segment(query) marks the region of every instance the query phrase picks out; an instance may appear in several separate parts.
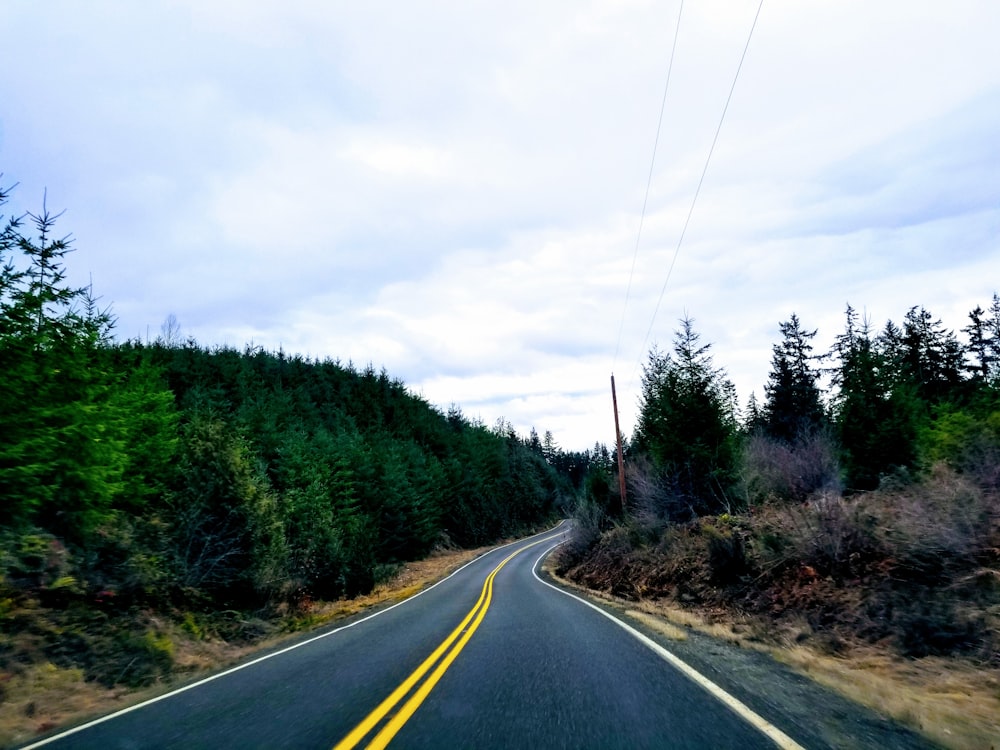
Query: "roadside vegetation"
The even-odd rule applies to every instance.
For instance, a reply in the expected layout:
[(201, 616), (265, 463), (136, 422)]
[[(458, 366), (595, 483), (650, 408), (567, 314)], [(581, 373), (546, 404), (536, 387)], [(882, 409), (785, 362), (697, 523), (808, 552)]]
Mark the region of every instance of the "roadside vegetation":
[[(744, 414), (739, 413), (734, 390), (687, 319), (682, 322), (669, 355), (653, 350), (644, 371), (640, 421), (626, 451), (627, 506), (621, 511), (613, 462), (592, 465), (577, 512), (577, 534), (558, 559), (558, 572), (574, 582), (620, 598), (697, 613), (702, 623), (737, 623), (748, 639), (812, 652), (819, 659), (860, 660), (860, 654), (888, 656), (913, 678), (925, 664), (923, 692), (959, 691), (968, 708), (945, 722), (882, 689), (874, 703), (953, 747), (1000, 747), (1000, 434), (1000, 297), (995, 295), (987, 312), (978, 306), (970, 314), (963, 342), (920, 306), (907, 311), (900, 326), (890, 321), (877, 333), (848, 306), (843, 330), (830, 352), (814, 353), (813, 336), (795, 315), (782, 324), (762, 402), (752, 397)], [(947, 683), (944, 676), (961, 672), (977, 679)]]
[[(43, 710), (60, 704), (99, 707), (101, 697), (163, 684), (284, 632), (310, 627), (351, 609), (328, 604), (368, 595), (428, 554), (470, 549), (538, 527), (566, 514), (590, 456), (561, 451), (549, 434), (519, 436), (504, 419), (489, 427), (454, 408), (442, 414), (383, 370), (330, 360), (310, 360), (252, 346), (208, 348), (184, 338), (171, 316), (154, 342), (114, 340), (112, 312), (100, 306), (91, 289), (67, 284), (65, 262), (72, 245), (56, 233), (56, 216), (42, 212), (4, 220), (0, 236), (0, 358), (4, 379), (0, 425), (0, 744), (10, 743), (16, 732), (45, 730), (73, 714)], [(0, 190), (0, 207), (10, 191)]]

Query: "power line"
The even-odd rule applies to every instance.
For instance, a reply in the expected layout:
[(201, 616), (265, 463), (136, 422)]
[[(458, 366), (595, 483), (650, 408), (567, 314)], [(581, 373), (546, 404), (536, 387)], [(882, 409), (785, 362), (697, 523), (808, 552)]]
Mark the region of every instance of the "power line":
[(668, 67), (651, 159), (634, 251), (619, 330), (612, 370), (617, 361), (623, 333), (624, 324), (630, 296), (631, 289), (648, 199), (662, 123), (679, 33), (680, 24), (683, 7), (683, 0), (681, 0), (678, 15)]
[(630, 382), (634, 381), (635, 373), (641, 361), (641, 357), (652, 330), (683, 241), (699, 195), (725, 118), (761, 11), (764, 0), (760, 1), (736, 71), (697, 186), (671, 261), (670, 265), (648, 328), (640, 349), (640, 360), (637, 360)]

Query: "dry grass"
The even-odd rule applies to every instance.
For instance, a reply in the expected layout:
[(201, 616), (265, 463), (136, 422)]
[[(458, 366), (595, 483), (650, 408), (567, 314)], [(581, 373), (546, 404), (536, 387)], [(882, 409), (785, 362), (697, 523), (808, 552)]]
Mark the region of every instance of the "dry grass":
[(638, 608), (652, 617), (664, 620), (678, 626), (692, 629), (738, 646), (766, 650), (759, 634), (761, 627), (750, 620), (739, 621), (734, 618), (716, 616), (708, 618), (691, 611), (685, 610), (665, 601), (650, 600), (638, 602)]
[(407, 563), (388, 581), (379, 585), (369, 594), (353, 598), (329, 602), (316, 603), (310, 613), (312, 618), (308, 624), (312, 627), (334, 621), (365, 611), (374, 607), (403, 600), (415, 594), (491, 548), (485, 547), (473, 550), (452, 550), (438, 552), (423, 560)]
[(161, 631), (170, 638), (174, 652), (173, 684), (163, 683), (139, 690), (118, 687), (109, 689), (85, 680), (81, 669), (59, 669), (51, 664), (34, 665), (16, 673), (0, 672), (0, 747), (10, 747), (26, 743), (39, 734), (127, 707), (169, 690), (176, 681), (188, 679), (226, 667), (262, 650), (276, 647), (295, 636), (290, 632), (311, 629), (392, 602), (404, 599), (442, 578), (489, 548), (474, 550), (442, 551), (422, 561), (407, 563), (389, 581), (380, 585), (370, 594), (350, 600), (313, 603), (307, 616), (288, 621), (285, 633), (248, 645), (236, 645), (214, 638), (198, 637), (178, 626), (160, 622)]
[(802, 647), (771, 648), (775, 657), (834, 690), (916, 729), (935, 742), (956, 750), (980, 750), (1000, 747), (1000, 670), (979, 668), (944, 658), (934, 657), (904, 661), (877, 650), (853, 649), (847, 657), (830, 657)]
[(688, 636), (687, 632), (666, 620), (654, 616), (642, 611), (634, 609), (626, 609), (625, 614), (641, 622), (651, 629), (659, 633), (672, 640), (679, 641), (687, 640)]
[[(556, 571), (554, 560), (550, 557), (543, 566), (544, 571), (564, 587), (576, 590), (593, 599), (598, 599), (613, 605), (618, 609), (642, 622), (648, 627), (676, 640), (687, 640), (687, 635), (683, 629), (694, 630), (737, 645), (767, 650), (749, 623), (739, 623), (732, 619), (709, 619), (693, 611), (683, 609), (665, 600), (644, 599), (636, 601), (620, 598), (605, 592), (589, 589), (559, 575)], [(683, 637), (670, 634), (677, 632), (682, 633)]]
[(49, 663), (31, 666), (19, 674), (2, 673), (0, 677), (6, 698), (0, 704), (0, 745), (7, 747), (26, 742), (36, 735), (71, 721), (100, 712), (114, 710), (129, 704), (124, 698), (125, 690), (108, 690), (94, 683), (85, 682), (80, 669), (61, 669)]

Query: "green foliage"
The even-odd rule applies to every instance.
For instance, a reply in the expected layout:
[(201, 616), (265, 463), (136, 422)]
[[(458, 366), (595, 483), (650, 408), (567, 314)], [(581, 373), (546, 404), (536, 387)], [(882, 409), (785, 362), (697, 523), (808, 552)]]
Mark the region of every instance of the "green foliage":
[(37, 528), (30, 528), (22, 531), (8, 531), (0, 539), (0, 574), (5, 582), (21, 589), (43, 589), (52, 587), (55, 582), (70, 577), (73, 569), (72, 554), (59, 538), (48, 532)]
[(290, 557), (290, 574), (298, 589), (319, 597), (333, 597), (365, 590), (371, 585), (375, 540), (374, 525), (360, 508), (354, 470), (360, 448), (360, 437), (355, 432), (336, 435), (321, 431), (309, 436), (301, 432), (288, 435), (275, 463), (276, 487), (282, 497)]
[[(57, 217), (44, 210), (38, 214), (28, 214), (36, 236), (25, 235), (18, 221), (9, 221), (0, 238), (0, 356), (6, 376), (6, 399), (0, 417), (0, 524), (19, 526), (38, 524), (80, 545), (116, 506), (129, 505), (138, 511), (152, 495), (160, 493), (171, 462), (172, 398), (157, 382), (157, 373), (151, 367), (123, 371), (111, 357), (109, 338), (113, 322), (109, 312), (99, 310), (89, 290), (67, 286), (63, 260), (71, 250), (69, 238), (52, 240)], [(20, 253), (20, 264), (12, 255)]]
[(117, 360), (112, 365), (122, 374), (110, 400), (109, 410), (116, 418), (127, 449), (122, 474), (122, 489), (114, 501), (115, 507), (138, 513), (153, 508), (162, 507), (174, 481), (180, 442), (179, 435), (180, 415), (176, 408), (173, 395), (166, 386), (163, 370), (148, 357), (126, 345), (107, 353)]
[[(837, 338), (832, 354), (837, 360), (834, 376), (833, 414), (849, 488), (867, 490), (877, 487), (884, 477), (901, 470), (928, 469), (936, 461), (946, 461), (964, 471), (993, 462), (988, 434), (968, 422), (987, 419), (996, 402), (990, 380), (993, 371), (992, 346), (996, 338), (980, 307), (971, 313), (970, 344), (966, 351), (976, 364), (966, 367), (963, 363), (964, 350), (953, 333), (947, 330), (922, 307), (909, 309), (901, 329), (890, 321), (876, 338), (872, 336), (867, 320), (859, 324), (856, 312), (848, 305), (846, 331)], [(963, 369), (972, 375), (968, 381), (962, 378)]]
[(172, 499), (171, 515), (183, 587), (206, 589), (219, 600), (239, 604), (262, 603), (282, 586), (286, 579), (287, 550), (283, 524), (276, 496), (254, 460), (247, 442), (227, 429), (225, 423), (210, 415), (196, 413), (184, 427), (180, 474), (183, 479)]
[(731, 500), (731, 491), (734, 484), (738, 446), (733, 389), (722, 371), (714, 367), (708, 353), (710, 345), (700, 345), (691, 320), (684, 319), (680, 330), (675, 333), (674, 356), (653, 351), (644, 370), (639, 420), (633, 442), (634, 452), (647, 454), (679, 500), (680, 513), (703, 513), (725, 508)]
[(181, 629), (189, 634), (196, 640), (201, 641), (208, 637), (208, 630), (200, 621), (197, 615), (191, 612), (185, 612), (180, 624)]
[[(86, 676), (106, 686), (123, 685), (131, 687), (146, 687), (168, 676), (174, 661), (174, 647), (169, 637), (151, 629), (140, 632), (118, 628), (109, 637), (92, 639), (85, 636), (80, 638), (79, 650), (93, 662)], [(103, 653), (104, 658), (99, 661), (93, 658), (98, 653)]]
[(926, 424), (919, 436), (919, 453), (925, 470), (931, 471), (937, 464), (942, 463), (975, 479), (982, 487), (1000, 489), (1000, 408), (996, 408), (997, 404), (982, 403), (977, 406), (961, 409), (952, 405), (942, 405), (937, 411), (934, 419)]
[(770, 437), (790, 443), (819, 429), (825, 423), (825, 416), (817, 383), (819, 374), (812, 365), (813, 359), (811, 341), (818, 331), (807, 331), (803, 329), (797, 315), (793, 314), (789, 321), (778, 324), (783, 337), (780, 344), (774, 345), (772, 352), (772, 367), (765, 390), (767, 396), (762, 415), (764, 429)]
[[(836, 340), (833, 353), (837, 361), (832, 380), (837, 389), (833, 402), (835, 430), (841, 445), (841, 461), (845, 470), (847, 484), (851, 489), (870, 490), (878, 486), (882, 476), (896, 469), (912, 466), (916, 453), (915, 443), (923, 407), (917, 398), (915, 388), (904, 378), (892, 352), (894, 344), (886, 344), (886, 337), (874, 340), (867, 321), (858, 322), (857, 313), (848, 305), (846, 312), (846, 330)], [(895, 338), (890, 326), (889, 340)]]

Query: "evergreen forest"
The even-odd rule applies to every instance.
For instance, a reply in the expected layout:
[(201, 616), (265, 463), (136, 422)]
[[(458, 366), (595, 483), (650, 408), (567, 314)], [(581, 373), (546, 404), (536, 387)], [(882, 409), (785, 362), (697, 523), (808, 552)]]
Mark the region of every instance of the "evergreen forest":
[(157, 612), (201, 636), (253, 639), (267, 623), (308, 611), (310, 602), (364, 595), (401, 566), (436, 549), (474, 548), (531, 531), (563, 515), (582, 478), (588, 456), (561, 452), (550, 435), (520, 437), (504, 419), (489, 427), (453, 408), (443, 414), (383, 370), (247, 348), (205, 347), (180, 337), (171, 317), (155, 342), (115, 340), (113, 312), (100, 306), (91, 289), (68, 285), (66, 263), (72, 242), (57, 232), (57, 215), (44, 211), (6, 218), (0, 238), (0, 358), (5, 384), (0, 420), (0, 615), (5, 645), (0, 648), (0, 670), (46, 662), (104, 684), (144, 685), (170, 672), (172, 646), (150, 619)]

